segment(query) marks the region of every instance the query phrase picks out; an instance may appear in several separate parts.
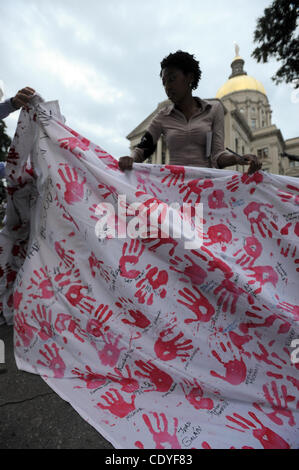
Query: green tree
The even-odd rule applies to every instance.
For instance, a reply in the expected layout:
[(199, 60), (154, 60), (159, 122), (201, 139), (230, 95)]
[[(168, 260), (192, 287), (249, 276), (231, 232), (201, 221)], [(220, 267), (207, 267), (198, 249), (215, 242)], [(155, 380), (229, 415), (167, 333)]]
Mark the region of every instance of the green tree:
[(258, 18), (256, 29), (254, 33), (254, 41), (260, 45), (253, 51), (252, 56), (259, 62), (266, 63), (272, 57), (281, 62), (281, 66), (271, 79), (277, 84), (284, 82), (294, 84), (295, 88), (299, 88), (299, 45), (298, 24), (299, 8), (298, 1), (280, 0), (274, 0), (270, 6), (264, 10), (264, 16)]
[(6, 133), (6, 123), (5, 125), (4, 121), (0, 120), (0, 161), (5, 161), (7, 157), (8, 150), (11, 144), (11, 140), (9, 136)]

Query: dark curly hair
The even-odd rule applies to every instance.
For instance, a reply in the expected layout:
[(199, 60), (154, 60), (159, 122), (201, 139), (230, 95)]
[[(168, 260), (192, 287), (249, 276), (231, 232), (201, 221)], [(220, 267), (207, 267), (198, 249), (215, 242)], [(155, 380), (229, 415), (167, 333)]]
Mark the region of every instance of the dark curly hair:
[(199, 66), (199, 62), (193, 57), (195, 56), (188, 53), (178, 50), (177, 52), (171, 53), (161, 61), (161, 68), (160, 77), (162, 77), (162, 70), (167, 67), (175, 67), (182, 71), (185, 75), (189, 73), (193, 73), (194, 77), (193, 83), (192, 85), (192, 89), (196, 89), (201, 78), (202, 73)]

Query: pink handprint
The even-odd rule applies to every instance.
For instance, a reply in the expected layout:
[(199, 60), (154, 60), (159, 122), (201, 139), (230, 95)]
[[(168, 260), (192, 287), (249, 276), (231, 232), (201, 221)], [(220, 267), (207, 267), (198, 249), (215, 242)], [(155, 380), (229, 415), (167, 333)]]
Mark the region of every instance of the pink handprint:
[(278, 425), (283, 425), (284, 423), (282, 419), (277, 417), (278, 414), (280, 414), (288, 419), (289, 426), (295, 426), (295, 421), (292, 412), (288, 407), (288, 403), (295, 401), (295, 396), (287, 395), (287, 390), (285, 385), (281, 386), (282, 397), (284, 401), (284, 405), (282, 405), (281, 399), (279, 395), (276, 383), (273, 380), (271, 383), (273, 398), (271, 397), (270, 392), (266, 384), (263, 388), (265, 398), (270, 405), (273, 411), (268, 413), (262, 409), (261, 405), (257, 403), (253, 403), (253, 406), (259, 411), (266, 414), (271, 421)]
[(176, 301), (185, 306), (194, 313), (196, 318), (188, 318), (183, 321), (187, 324), (195, 322), (209, 322), (211, 318), (214, 314), (215, 310), (208, 300), (200, 291), (196, 286), (193, 286), (193, 291), (185, 287), (182, 292), (180, 289), (178, 292), (186, 301), (183, 301), (179, 299)]
[(189, 353), (185, 352), (193, 348), (191, 339), (179, 341), (184, 335), (182, 332), (178, 334), (171, 339), (167, 339), (173, 335), (174, 326), (167, 328), (160, 333), (158, 339), (155, 343), (154, 348), (156, 354), (158, 358), (164, 361), (169, 361), (174, 359), (177, 357), (182, 357), (184, 358), (189, 357)]
[(230, 342), (228, 342), (226, 347), (222, 341), (220, 345), (222, 352), (221, 354), (223, 354), (229, 357), (233, 356), (233, 359), (225, 362), (219, 355), (215, 350), (212, 350), (212, 354), (224, 367), (226, 371), (224, 376), (219, 375), (216, 371), (210, 371), (210, 374), (214, 377), (219, 378), (233, 385), (239, 385), (245, 381), (247, 372), (246, 364), (244, 362), (242, 358), (238, 359), (237, 358), (234, 352)]
[[(62, 333), (65, 331), (67, 331), (73, 334), (76, 339), (78, 339), (81, 343), (85, 342), (83, 338), (81, 337), (86, 337), (86, 333), (82, 330), (79, 323), (75, 320), (73, 316), (69, 314), (59, 313), (57, 316), (55, 323), (55, 329), (56, 329), (58, 333)], [(68, 322), (68, 327), (67, 325)]]
[[(262, 245), (258, 240), (257, 238), (252, 236), (253, 237), (248, 237), (245, 239), (244, 248), (245, 253), (243, 253), (241, 257), (236, 260), (236, 264), (240, 264), (240, 266), (245, 267), (251, 267), (255, 262), (262, 252)], [(238, 256), (242, 251), (242, 249), (240, 249), (233, 254), (234, 257)]]
[[(180, 384), (182, 388), (186, 398), (191, 405), (196, 409), (205, 409), (210, 410), (214, 408), (214, 403), (212, 399), (203, 397), (203, 391), (195, 378), (193, 382), (187, 379), (183, 379), (184, 384)], [(186, 389), (183, 387), (186, 386)]]
[(140, 310), (136, 310), (136, 309), (132, 300), (121, 297), (120, 297), (116, 303), (115, 304), (115, 305), (123, 310), (123, 314), (127, 315), (128, 314), (130, 315), (132, 319), (131, 321), (126, 318), (122, 319), (123, 323), (138, 327), (143, 329), (147, 327), (150, 323), (148, 319)]
[(65, 185), (64, 199), (67, 203), (71, 205), (82, 200), (84, 196), (84, 185), (86, 181), (86, 177), (81, 183), (79, 180), (78, 174), (75, 168), (72, 168), (72, 172), (68, 165), (65, 165), (65, 173), (63, 173), (62, 169), (59, 169), (58, 172)]
[(39, 350), (39, 351), (46, 361), (46, 363), (43, 362), (39, 360), (38, 359), (37, 363), (52, 370), (54, 374), (54, 378), (63, 378), (65, 372), (66, 366), (63, 360), (59, 354), (59, 352), (58, 348), (54, 342), (52, 345), (52, 351), (50, 348), (47, 344), (43, 348), (47, 351)]
[(169, 182), (168, 180), (167, 185), (169, 188), (172, 184), (174, 187), (181, 177), (181, 183), (184, 183), (185, 175), (185, 170), (184, 166), (170, 165), (165, 165), (159, 170), (162, 171), (166, 171), (170, 172), (160, 181), (164, 184), (169, 177)]
[(135, 266), (138, 263), (139, 259), (143, 252), (145, 248), (137, 238), (136, 240), (132, 239), (128, 249), (128, 244), (129, 243), (125, 242), (122, 249), (122, 255), (119, 261), (120, 273), (121, 276), (130, 279), (135, 279), (140, 274), (139, 270), (132, 269), (128, 271), (126, 266), (127, 264)]
[(173, 384), (173, 380), (171, 376), (167, 373), (160, 369), (150, 361), (145, 362), (141, 360), (135, 361), (136, 366), (140, 368), (142, 372), (135, 370), (135, 375), (142, 378), (146, 378), (150, 380), (155, 387), (154, 389), (146, 390), (148, 392), (153, 391), (157, 391), (162, 393), (164, 392), (168, 392)]
[(80, 150), (86, 151), (89, 149), (90, 145), (90, 141), (87, 139), (81, 136), (76, 132), (66, 126), (63, 126), (75, 137), (67, 137), (60, 139), (58, 139), (58, 142), (61, 142), (60, 147), (71, 151), (71, 153), (72, 153), (79, 158), (83, 158), (83, 154), (77, 150), (75, 149), (77, 148), (82, 149)]
[(121, 385), (121, 390), (128, 393), (132, 393), (139, 389), (139, 384), (137, 380), (132, 377), (131, 371), (128, 365), (125, 366), (125, 367), (127, 371), (127, 376), (126, 378), (119, 369), (115, 368), (114, 369), (115, 373), (117, 374), (116, 376), (111, 374), (112, 373), (108, 373), (107, 378)]
[(178, 440), (176, 435), (178, 426), (178, 419), (174, 417), (174, 431), (172, 435), (168, 431), (168, 422), (165, 414), (160, 412), (160, 418), (157, 412), (153, 412), (153, 416), (156, 425), (156, 429), (154, 429), (153, 424), (149, 418), (148, 414), (143, 414), (143, 419), (145, 423), (153, 437), (154, 441), (156, 445), (156, 449), (161, 449), (168, 448), (164, 446), (167, 444), (173, 449), (180, 449), (181, 447)]
[(105, 395), (100, 396), (108, 404), (106, 405), (99, 402), (97, 404), (98, 407), (104, 410), (109, 410), (109, 412), (120, 418), (124, 418), (131, 412), (135, 409), (135, 395), (133, 395), (130, 403), (126, 402), (118, 391), (118, 390), (114, 388), (110, 388)]
[[(112, 334), (112, 333), (108, 331), (106, 337), (103, 334), (102, 337), (104, 340), (105, 344), (104, 348), (100, 351), (98, 351), (94, 342), (91, 342), (91, 345), (97, 350), (98, 356), (100, 359), (102, 364), (106, 366), (110, 366), (112, 367), (116, 366), (118, 360), (120, 355), (121, 351), (127, 349), (124, 347), (119, 349), (118, 344), (121, 337), (122, 339), (122, 335), (118, 335), (115, 339)], [(111, 341), (115, 340), (114, 343)]]
[(105, 332), (109, 330), (109, 326), (105, 326), (105, 328), (103, 328), (103, 326), (109, 319), (113, 314), (113, 310), (107, 310), (109, 309), (109, 305), (100, 304), (92, 315), (94, 316), (88, 320), (86, 328), (87, 333), (97, 338), (101, 336), (102, 336), (103, 332)]
[(26, 320), (24, 313), (17, 313), (15, 316), (14, 322), (15, 328), (16, 333), (19, 335), (25, 347), (28, 347), (31, 343), (34, 337), (34, 332), (38, 331), (38, 329), (28, 323)]
[(32, 311), (32, 315), (35, 319), (39, 325), (40, 329), (38, 333), (39, 337), (44, 341), (46, 341), (51, 338), (54, 334), (52, 329), (51, 322), (52, 313), (50, 309), (46, 312), (46, 308), (43, 304), (41, 308), (40, 305), (37, 305), (36, 309), (36, 313), (33, 309)]
[(236, 413), (232, 413), (234, 417), (226, 416), (229, 421), (236, 424), (243, 429), (239, 429), (229, 425), (225, 425), (232, 429), (236, 430), (240, 432), (244, 432), (248, 430), (252, 431), (253, 437), (259, 440), (264, 449), (289, 449), (290, 447), (288, 443), (280, 436), (270, 429), (264, 426), (259, 420), (253, 412), (248, 412), (248, 414), (254, 421), (261, 426), (257, 428), (256, 424), (248, 419), (243, 417)]
[(144, 304), (146, 298), (149, 294), (147, 301), (147, 305), (152, 305), (153, 301), (154, 294), (158, 295), (162, 299), (166, 297), (167, 291), (164, 286), (166, 286), (168, 281), (168, 274), (166, 270), (161, 270), (159, 271), (158, 267), (151, 267), (151, 265), (146, 266), (147, 272), (144, 278), (140, 279), (136, 284), (137, 290), (134, 296), (138, 298), (138, 302)]
[(270, 228), (267, 224), (268, 218), (266, 213), (261, 210), (262, 206), (263, 207), (273, 208), (273, 205), (269, 204), (260, 203), (254, 202), (250, 202), (243, 211), (251, 225), (252, 234), (254, 235), (254, 231), (255, 226), (256, 226), (260, 234), (264, 239), (268, 235), (272, 239), (272, 228), (278, 231), (277, 225), (272, 221), (270, 221)]
[[(73, 369), (72, 372), (75, 375), (81, 380), (87, 383), (86, 384), (87, 389), (95, 389), (103, 385), (107, 382), (107, 378), (104, 376), (100, 374), (93, 372), (89, 366), (86, 366), (85, 368), (87, 372), (82, 372), (77, 368)], [(74, 388), (82, 388), (78, 386)]]

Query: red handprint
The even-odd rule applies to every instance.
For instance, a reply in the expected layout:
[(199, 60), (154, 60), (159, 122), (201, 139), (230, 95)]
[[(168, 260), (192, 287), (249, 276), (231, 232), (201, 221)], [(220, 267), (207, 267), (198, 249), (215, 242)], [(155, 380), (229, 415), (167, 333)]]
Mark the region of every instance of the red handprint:
[(72, 172), (68, 165), (65, 165), (65, 175), (62, 170), (63, 169), (59, 169), (58, 172), (65, 185), (64, 199), (67, 203), (71, 205), (82, 200), (84, 196), (84, 185), (86, 181), (86, 176), (82, 182), (79, 182), (78, 174), (75, 168), (72, 168)]
[[(183, 379), (184, 384), (180, 384), (182, 388), (186, 398), (191, 405), (196, 409), (204, 409), (211, 410), (214, 406), (214, 401), (210, 398), (204, 398), (203, 395), (204, 394), (202, 389), (195, 378), (193, 382), (187, 379)], [(185, 384), (186, 390), (184, 387)], [(190, 389), (191, 386), (191, 391)]]
[(100, 304), (92, 315), (94, 316), (88, 320), (86, 328), (87, 333), (97, 338), (101, 336), (102, 336), (103, 332), (105, 332), (109, 330), (109, 326), (105, 326), (105, 328), (103, 328), (103, 326), (109, 319), (113, 314), (112, 310), (107, 311), (110, 305), (106, 305)]
[(66, 240), (62, 240), (61, 242), (56, 241), (54, 245), (55, 249), (55, 250), (59, 257), (63, 262), (67, 268), (73, 267), (74, 265), (74, 259), (73, 255), (76, 253), (72, 250), (71, 249), (66, 251), (62, 246), (63, 245), (61, 244), (66, 242)]
[(255, 229), (254, 231), (255, 225), (263, 238), (266, 238), (267, 234), (272, 239), (272, 234), (271, 227), (278, 231), (278, 226), (272, 221), (270, 221), (270, 228), (266, 223), (268, 220), (267, 214), (260, 209), (263, 207), (273, 208), (273, 205), (254, 202), (250, 202), (243, 211), (251, 225), (252, 234), (254, 235)]
[[(262, 353), (262, 354), (253, 353), (256, 359), (260, 361), (264, 362), (269, 365), (273, 365), (275, 367), (279, 369), (282, 369), (282, 366), (278, 364), (275, 363), (269, 359), (269, 353), (263, 345), (263, 344), (259, 343), (259, 342), (257, 343)], [(272, 357), (277, 357), (277, 355), (273, 353), (272, 352)], [(285, 361), (283, 361), (279, 358), (283, 363)]]
[[(259, 440), (264, 449), (289, 449), (290, 447), (288, 443), (280, 436), (270, 429), (264, 426), (259, 420), (253, 412), (248, 412), (248, 414), (254, 421), (260, 425), (260, 428), (257, 428), (256, 424), (243, 417), (236, 413), (233, 413), (234, 418), (230, 416), (225, 416), (229, 421), (238, 425), (243, 429), (239, 429), (229, 425), (225, 425), (232, 429), (236, 430), (240, 432), (245, 432), (245, 430), (250, 430), (255, 438)], [(254, 427), (254, 430), (250, 429)]]
[(14, 147), (10, 147), (10, 149), (8, 153), (6, 161), (8, 165), (9, 164), (16, 166), (18, 165), (19, 155), (18, 151), (17, 153)]
[(110, 373), (108, 373), (107, 378), (113, 381), (114, 382), (121, 384), (122, 387), (121, 390), (128, 393), (132, 393), (139, 389), (139, 384), (137, 380), (132, 377), (131, 371), (128, 365), (125, 366), (125, 367), (127, 371), (127, 377), (125, 377), (119, 369), (115, 368), (114, 369), (114, 370), (117, 375), (117, 376), (113, 375)]
[(288, 202), (292, 204), (299, 205), (299, 189), (296, 187), (292, 185), (287, 185), (286, 188), (291, 191), (288, 191), (278, 190), (278, 195), (280, 198), (282, 202)]
[(236, 304), (238, 299), (240, 295), (244, 293), (243, 289), (239, 287), (233, 282), (229, 279), (224, 279), (218, 287), (213, 291), (216, 295), (220, 294), (217, 302), (217, 306), (222, 305), (223, 312), (227, 312), (229, 303), (231, 300), (231, 306), (230, 311), (233, 315), (236, 311)]
[(40, 354), (45, 358), (46, 362), (46, 363), (43, 362), (39, 360), (38, 359), (37, 363), (52, 370), (54, 374), (54, 378), (63, 378), (65, 372), (66, 366), (63, 360), (59, 354), (59, 352), (58, 348), (54, 342), (52, 345), (52, 351), (50, 348), (47, 344), (43, 348), (47, 351), (39, 350)]
[(166, 171), (170, 172), (160, 181), (164, 184), (169, 177), (169, 182), (168, 180), (167, 185), (169, 188), (172, 184), (174, 187), (181, 177), (181, 183), (184, 183), (185, 175), (185, 170), (184, 166), (170, 165), (165, 165), (159, 170), (162, 171)]
[(147, 249), (150, 251), (156, 252), (158, 248), (167, 244), (171, 244), (173, 246), (172, 247), (169, 251), (169, 256), (173, 256), (175, 250), (178, 244), (176, 240), (169, 236), (165, 236), (165, 233), (162, 233), (160, 239), (160, 235), (154, 238), (143, 238), (142, 241), (143, 244), (149, 244), (153, 243), (154, 244)]
[[(264, 178), (262, 173), (258, 172), (256, 172), (251, 175), (250, 175), (247, 173), (243, 173), (241, 177), (241, 179), (242, 183), (247, 185), (251, 183), (255, 183), (255, 185), (262, 183)], [(255, 192), (256, 188), (254, 187), (250, 189), (250, 194), (252, 194)]]
[[(252, 236), (253, 237), (248, 237), (245, 239), (244, 248), (245, 254), (242, 254), (242, 256), (236, 260), (236, 263), (245, 268), (251, 267), (255, 262), (262, 252), (262, 245), (258, 240), (257, 238)], [(232, 255), (235, 257), (241, 253), (243, 249), (241, 249), (237, 251)]]
[(208, 204), (211, 209), (221, 209), (229, 206), (224, 202), (224, 191), (220, 190), (214, 190), (208, 197)]
[(96, 275), (95, 267), (97, 268), (100, 275), (103, 279), (107, 282), (111, 281), (110, 273), (108, 271), (104, 266), (105, 266), (104, 261), (102, 261), (96, 258), (95, 254), (92, 251), (91, 254), (88, 260), (92, 276), (95, 277)]
[(175, 258), (170, 260), (170, 263), (174, 266), (170, 266), (170, 270), (180, 273), (187, 277), (187, 279), (181, 278), (178, 280), (185, 282), (189, 281), (193, 284), (202, 284), (205, 280), (207, 276), (207, 272), (202, 269), (200, 265), (196, 264), (193, 259), (189, 256), (185, 254), (184, 258), (190, 261), (191, 265), (185, 267), (184, 270), (180, 270), (174, 267), (179, 265), (183, 263), (182, 259), (176, 256)]
[(78, 148), (84, 151), (88, 150), (90, 146), (90, 142), (87, 138), (82, 137), (76, 132), (70, 129), (68, 129), (71, 134), (75, 136), (76, 137), (65, 137), (61, 139), (58, 139), (58, 142), (61, 142), (60, 147), (64, 149), (70, 150), (73, 154), (79, 158), (83, 158), (83, 154), (77, 150), (76, 149)]
[(147, 327), (150, 323), (150, 322), (146, 316), (139, 310), (135, 309), (133, 301), (130, 299), (128, 299), (121, 297), (117, 300), (119, 301), (115, 303), (115, 305), (123, 310), (123, 314), (127, 315), (128, 314), (132, 317), (132, 321), (130, 321), (126, 318), (122, 319), (122, 323), (132, 325), (143, 329)]
[(155, 391), (161, 392), (161, 393), (169, 391), (173, 383), (172, 377), (167, 373), (160, 369), (156, 366), (150, 361), (145, 362), (141, 360), (135, 361), (136, 366), (140, 368), (143, 372), (136, 370), (135, 373), (136, 376), (149, 379), (155, 387), (154, 389), (146, 390), (146, 392)]
[(215, 311), (214, 307), (210, 304), (208, 300), (200, 291), (196, 286), (193, 286), (193, 291), (185, 287), (182, 291), (177, 292), (190, 303), (187, 303), (179, 299), (176, 301), (185, 306), (194, 313), (196, 318), (190, 318), (183, 320), (186, 324), (194, 322), (209, 322), (212, 316), (214, 315)]
[(32, 311), (32, 315), (35, 319), (39, 325), (40, 329), (38, 333), (39, 337), (44, 341), (46, 341), (51, 338), (54, 334), (53, 332), (51, 323), (52, 313), (50, 309), (49, 309), (47, 313), (45, 306), (40, 307), (38, 304), (36, 308), (37, 312), (36, 313), (33, 309)]
[[(201, 184), (201, 180), (196, 179), (189, 182), (186, 185), (182, 184), (180, 185), (181, 189), (179, 191), (180, 194), (186, 192), (185, 196), (184, 197), (183, 202), (187, 202), (190, 203), (194, 202), (195, 204), (200, 203), (201, 198), (201, 194), (204, 189), (212, 188), (214, 183), (210, 180), (206, 180), (202, 183)], [(196, 202), (191, 199), (188, 200), (188, 197), (194, 193), (197, 197)], [(195, 198), (194, 196), (193, 199)]]
[(133, 269), (127, 270), (127, 264), (135, 266), (138, 263), (139, 259), (143, 252), (145, 248), (137, 238), (136, 240), (132, 239), (128, 249), (128, 244), (129, 243), (125, 242), (122, 249), (122, 255), (119, 261), (120, 273), (121, 276), (130, 279), (135, 279), (140, 273), (140, 271)]
[(99, 159), (104, 161), (104, 163), (107, 167), (109, 169), (120, 172), (120, 170), (118, 164), (118, 160), (113, 157), (105, 151), (101, 149), (101, 148), (97, 146), (95, 149), (96, 154)]
[(31, 343), (34, 337), (34, 332), (39, 331), (34, 326), (29, 324), (26, 320), (24, 313), (17, 313), (14, 320), (15, 330), (20, 337), (25, 347), (28, 347)]
[(33, 271), (35, 278), (31, 276), (30, 282), (31, 280), (31, 285), (26, 290), (33, 290), (35, 285), (38, 291), (37, 295), (32, 293), (28, 295), (34, 299), (40, 298), (43, 299), (51, 299), (54, 295), (54, 291), (52, 286), (51, 277), (48, 271), (47, 265), (45, 268), (46, 269), (40, 268), (39, 272), (36, 270)]
[(180, 449), (181, 447), (177, 438), (176, 434), (178, 426), (178, 419), (174, 417), (174, 431), (172, 435), (168, 431), (168, 422), (165, 414), (160, 412), (160, 418), (157, 412), (152, 412), (156, 425), (156, 431), (153, 427), (153, 425), (149, 418), (148, 414), (143, 414), (143, 419), (145, 423), (153, 437), (157, 449), (169, 448), (164, 446), (167, 444), (173, 449)]
[(66, 298), (73, 307), (78, 307), (81, 313), (85, 313), (86, 312), (91, 313), (94, 307), (93, 304), (95, 301), (95, 299), (91, 297), (81, 294), (84, 289), (88, 290), (88, 286), (79, 285), (81, 284), (81, 280), (77, 280), (75, 284), (71, 285), (65, 295)]
[(184, 358), (189, 357), (189, 353), (182, 351), (187, 351), (193, 348), (191, 339), (179, 341), (185, 335), (181, 332), (171, 339), (166, 339), (173, 335), (174, 326), (167, 328), (160, 333), (158, 339), (155, 343), (154, 348), (156, 354), (158, 358), (164, 361), (169, 361), (178, 357), (182, 357)]
[(272, 398), (268, 389), (267, 385), (264, 385), (263, 388), (265, 398), (270, 405), (273, 411), (269, 413), (267, 413), (264, 411), (259, 403), (253, 403), (253, 406), (259, 411), (266, 414), (271, 421), (278, 425), (282, 425), (284, 424), (282, 419), (277, 417), (277, 413), (288, 418), (288, 422), (289, 426), (295, 426), (295, 421), (292, 412), (288, 407), (288, 403), (295, 401), (295, 396), (287, 395), (287, 390), (285, 385), (282, 385), (281, 388), (282, 395), (284, 402), (283, 406), (279, 395), (276, 383), (272, 380), (271, 385), (274, 398)]
[(294, 316), (294, 320), (297, 321), (299, 321), (299, 305), (294, 305), (290, 303), (286, 302), (280, 302), (277, 304), (277, 308), (279, 308), (287, 312), (292, 314)]
[(259, 288), (257, 288), (254, 292), (254, 294), (258, 294), (262, 291), (262, 287), (267, 283), (270, 283), (275, 287), (278, 281), (278, 275), (271, 266), (259, 266), (257, 267), (252, 267), (248, 268), (249, 271), (253, 271), (253, 274), (247, 274), (248, 277), (252, 277), (255, 278), (250, 280), (249, 279), (248, 284), (254, 284), (255, 282), (259, 283)]
[[(85, 368), (87, 372), (82, 372), (77, 368), (73, 369), (72, 372), (75, 375), (81, 380), (87, 383), (86, 384), (87, 389), (95, 389), (105, 384), (107, 380), (108, 379), (104, 376), (100, 374), (93, 372), (89, 366), (86, 366)], [(74, 388), (83, 388), (78, 386), (77, 386)]]
[(210, 374), (214, 377), (219, 378), (233, 385), (238, 385), (244, 382), (246, 378), (247, 370), (246, 365), (242, 358), (238, 359), (237, 358), (234, 352), (230, 342), (228, 342), (226, 347), (222, 341), (220, 345), (222, 351), (221, 355), (222, 354), (233, 356), (233, 359), (226, 362), (225, 363), (215, 350), (212, 350), (212, 355), (224, 366), (226, 371), (225, 376), (220, 375), (214, 371), (210, 371)]
[(140, 169), (136, 172), (137, 182), (138, 180), (137, 189), (142, 188), (144, 193), (151, 194), (152, 194), (157, 197), (156, 191), (162, 194), (162, 190), (154, 183), (153, 182), (151, 176), (151, 170), (146, 168), (142, 169)]
[(101, 396), (105, 401), (108, 405), (105, 405), (99, 402), (97, 404), (98, 407), (104, 410), (108, 410), (117, 417), (122, 418), (126, 417), (129, 413), (135, 410), (135, 395), (132, 395), (131, 403), (127, 403), (117, 389), (111, 387), (107, 393)]
[(228, 227), (226, 225), (222, 224), (216, 224), (218, 225), (210, 226), (208, 229), (206, 234), (204, 234), (204, 246), (209, 246), (214, 245), (220, 242), (222, 251), (226, 251), (226, 247), (222, 245), (224, 244), (228, 244), (231, 242), (232, 238), (232, 234)]
[(145, 303), (145, 300), (149, 293), (147, 301), (147, 305), (152, 305), (153, 301), (154, 294), (159, 296), (162, 299), (166, 297), (167, 291), (164, 286), (166, 286), (168, 281), (168, 274), (166, 270), (161, 270), (159, 271), (158, 267), (151, 267), (151, 265), (146, 266), (147, 272), (144, 278), (141, 279), (135, 284), (138, 289), (134, 296), (138, 298), (138, 302), (142, 304)]
[(234, 192), (238, 190), (240, 182), (240, 175), (233, 175), (230, 181), (227, 182), (226, 189), (230, 191), (230, 192)]

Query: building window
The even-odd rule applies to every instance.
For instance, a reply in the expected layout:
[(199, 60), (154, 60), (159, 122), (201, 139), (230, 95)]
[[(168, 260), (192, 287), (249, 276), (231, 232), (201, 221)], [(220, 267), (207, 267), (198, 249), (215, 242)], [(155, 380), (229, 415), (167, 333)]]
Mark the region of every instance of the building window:
[(251, 119), (251, 127), (254, 129), (256, 129), (256, 119)]
[(239, 151), (239, 145), (238, 138), (235, 138), (235, 152), (238, 153)]
[(269, 149), (267, 148), (257, 149), (257, 154), (259, 158), (267, 158), (269, 155)]
[(245, 149), (243, 145), (242, 148), (242, 155), (245, 155)]

